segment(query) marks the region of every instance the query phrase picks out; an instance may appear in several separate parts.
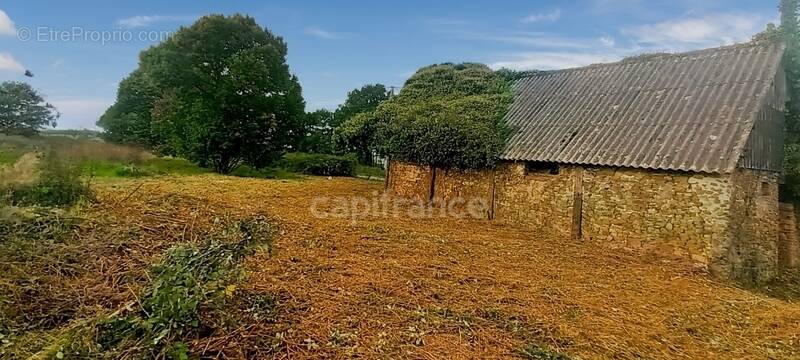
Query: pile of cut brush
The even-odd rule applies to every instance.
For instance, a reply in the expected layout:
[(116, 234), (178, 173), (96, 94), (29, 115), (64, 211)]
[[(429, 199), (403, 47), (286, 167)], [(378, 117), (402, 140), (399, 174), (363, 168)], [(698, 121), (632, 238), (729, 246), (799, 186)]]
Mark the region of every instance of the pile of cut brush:
[(130, 218), (123, 199), (111, 199), (62, 209), (43, 207), (0, 207), (0, 358), (87, 358), (187, 358), (187, 344), (230, 325), (219, 310), (228, 305), (242, 275), (239, 264), (243, 258), (257, 251), (271, 252), (272, 225), (263, 215), (237, 220), (228, 216), (206, 216), (199, 220), (178, 210), (188, 208), (175, 205), (188, 199), (172, 196), (148, 198), (147, 203), (154, 206)]

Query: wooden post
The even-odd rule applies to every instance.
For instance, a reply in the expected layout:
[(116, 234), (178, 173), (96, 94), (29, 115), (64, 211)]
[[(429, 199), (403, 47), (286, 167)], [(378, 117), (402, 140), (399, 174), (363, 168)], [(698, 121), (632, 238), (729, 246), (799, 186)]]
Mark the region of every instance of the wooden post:
[(391, 163), (389, 158), (387, 156), (385, 167), (385, 180), (384, 178), (385, 191), (388, 191), (389, 189), (389, 185), (390, 169)]
[(575, 173), (573, 177), (574, 183), (574, 196), (573, 203), (572, 226), (572, 239), (580, 241), (582, 237), (582, 179), (583, 167), (576, 167)]
[(436, 167), (435, 166), (431, 166), (431, 179), (429, 191), (429, 203), (433, 203), (435, 192), (436, 169)]
[(496, 167), (494, 167), (491, 171), (492, 175), (491, 194), (489, 214), (489, 220), (494, 220), (495, 216), (495, 208), (496, 186)]

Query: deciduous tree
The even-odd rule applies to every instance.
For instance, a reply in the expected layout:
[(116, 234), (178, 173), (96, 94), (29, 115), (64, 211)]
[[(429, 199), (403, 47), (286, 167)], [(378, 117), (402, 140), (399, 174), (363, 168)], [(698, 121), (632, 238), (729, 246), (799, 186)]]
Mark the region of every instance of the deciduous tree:
[(20, 82), (3, 82), (0, 86), (0, 133), (12, 135), (21, 135), (28, 136), (36, 134), (41, 130), (47, 127), (56, 127), (56, 121), (60, 115), (53, 105), (47, 103), (39, 93), (28, 84)]
[[(305, 135), (302, 127), (304, 119), (304, 104), (299, 83), (286, 64), (287, 46), (282, 38), (259, 26), (253, 18), (237, 14), (232, 16), (214, 15), (205, 16), (189, 27), (182, 28), (164, 42), (145, 51), (140, 56), (140, 67), (128, 80), (129, 89), (120, 89), (121, 97), (106, 115), (109, 120), (101, 121), (100, 125), (113, 124), (112, 129), (125, 129), (125, 138), (140, 139), (138, 131), (149, 128), (152, 133), (147, 139), (162, 142), (177, 154), (226, 174), (244, 162), (254, 167), (262, 167), (278, 157)], [(149, 86), (155, 89), (152, 97)]]
[(382, 102), (388, 100), (390, 95), (385, 86), (381, 84), (370, 84), (351, 91), (347, 94), (347, 98), (344, 104), (340, 105), (335, 111), (332, 126), (337, 127), (357, 114), (361, 113), (374, 111)]

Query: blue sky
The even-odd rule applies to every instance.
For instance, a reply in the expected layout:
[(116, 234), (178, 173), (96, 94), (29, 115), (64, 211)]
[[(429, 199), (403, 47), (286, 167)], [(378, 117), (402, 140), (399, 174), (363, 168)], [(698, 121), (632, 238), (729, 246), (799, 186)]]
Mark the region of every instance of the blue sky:
[[(157, 0), (117, 1), (99, 0), (69, 1), (3, 0), (0, 4), (0, 80), (28, 81), (62, 112), (59, 128), (93, 128), (97, 118), (114, 101), (118, 82), (137, 67), (137, 53), (157, 43), (159, 38), (207, 13), (244, 13), (255, 17), (259, 24), (284, 37), (289, 47), (288, 64), (300, 79), (308, 109), (334, 108), (345, 99), (347, 91), (368, 83), (400, 86), (418, 67), (439, 62), (482, 62), (494, 67), (547, 70), (614, 61), (629, 55), (655, 51), (681, 51), (722, 45), (744, 41), (778, 19), (777, 0), (663, 0), (487, 1), (264, 1)], [(23, 77), (25, 68), (36, 74), (34, 78)]]

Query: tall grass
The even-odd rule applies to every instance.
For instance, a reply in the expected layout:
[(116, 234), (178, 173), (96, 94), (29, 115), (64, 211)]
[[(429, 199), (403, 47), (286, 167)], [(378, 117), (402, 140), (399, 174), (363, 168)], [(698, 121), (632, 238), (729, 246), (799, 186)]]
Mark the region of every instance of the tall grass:
[(43, 153), (56, 152), (60, 158), (75, 162), (81, 162), (90, 160), (129, 163), (139, 163), (156, 157), (145, 150), (134, 147), (108, 143), (96, 138), (88, 137), (44, 136), (25, 137), (0, 135), (0, 152), (11, 154), (19, 154), (31, 152), (39, 152)]
[(4, 192), (6, 196), (3, 202), (12, 205), (66, 206), (74, 204), (82, 199), (93, 199), (93, 194), (87, 183), (81, 177), (82, 173), (80, 167), (62, 158), (54, 152), (50, 152), (38, 161), (38, 178), (34, 183), (20, 182), (7, 185)]

